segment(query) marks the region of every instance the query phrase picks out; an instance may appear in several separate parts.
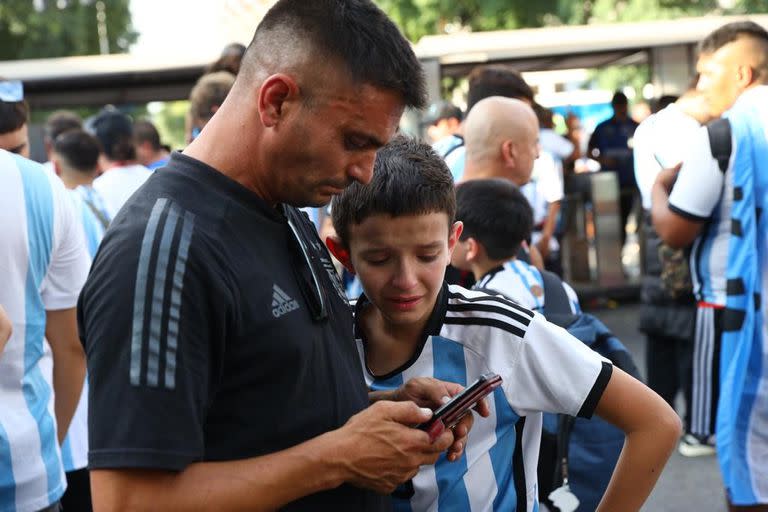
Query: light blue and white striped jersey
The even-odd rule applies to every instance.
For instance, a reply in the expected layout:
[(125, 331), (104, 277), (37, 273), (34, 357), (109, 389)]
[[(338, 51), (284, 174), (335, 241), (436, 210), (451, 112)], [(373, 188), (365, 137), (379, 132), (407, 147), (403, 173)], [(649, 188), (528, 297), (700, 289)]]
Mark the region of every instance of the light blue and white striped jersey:
[(768, 86), (756, 86), (744, 92), (724, 117), (730, 121), (733, 145), (726, 192), (732, 197), (731, 220), (733, 233), (729, 240), (725, 278), (727, 291), (726, 307), (723, 314), (723, 330), (721, 350), (720, 397), (716, 423), (718, 457), (729, 500), (735, 505), (748, 505), (756, 503), (768, 503), (768, 465), (765, 458), (768, 453), (768, 332), (768, 149)]
[(699, 302), (703, 302), (713, 305), (724, 306), (726, 299), (726, 287), (725, 272), (727, 261), (728, 242), (731, 235), (731, 218), (732, 196), (730, 188), (730, 178), (733, 162), (732, 156), (727, 172), (723, 173), (711, 153), (709, 137), (706, 127), (700, 127), (696, 134), (686, 139), (689, 143), (689, 147), (685, 154), (676, 182), (669, 196), (669, 206), (670, 210), (687, 219), (704, 223), (704, 228), (691, 247), (690, 266), (694, 294)]
[(0, 491), (0, 512), (23, 512), (40, 510), (59, 499), (66, 487), (57, 439), (53, 399), (52, 378), (53, 362), (51, 350), (44, 338), (47, 311), (73, 308), (87, 273), (87, 257), (84, 240), (63, 184), (57, 177), (47, 172), (39, 164), (0, 150), (0, 268), (0, 300), (13, 324), (13, 333), (0, 359)]
[[(513, 259), (489, 271), (475, 284), (474, 288), (494, 290), (513, 300), (522, 306), (543, 314), (545, 302), (545, 297), (543, 285), (543, 279), (540, 272), (536, 267), (518, 259)], [(578, 297), (573, 289), (567, 283), (561, 282), (570, 302), (572, 313), (577, 314), (581, 312)]]
[[(80, 186), (75, 189), (71, 189), (67, 191), (72, 203), (76, 218), (79, 222), (82, 228), (83, 237), (87, 245), (88, 267), (93, 259), (106, 230), (104, 223), (110, 221), (104, 202), (100, 195), (91, 186)], [(87, 379), (86, 381), (76, 411), (71, 421), (67, 434), (61, 447), (62, 461), (66, 472), (78, 470), (87, 467), (88, 440), (87, 419), (88, 400)], [(101, 219), (94, 213), (93, 208), (100, 212)]]
[[(427, 325), (421, 344), (408, 362), (386, 375), (374, 375), (366, 365), (365, 352), (369, 341), (358, 324), (356, 328), (356, 340), (367, 383), (373, 391), (395, 389), (413, 377), (433, 377), (467, 386), (484, 373), (495, 372), (502, 377), (503, 383), (488, 400), (491, 411), (489, 418), (478, 418), (469, 434), (462, 459), (448, 463), (444, 453), (433, 466), (423, 466), (410, 483), (401, 487), (393, 498), (396, 511), (479, 511), (532, 512), (538, 510), (537, 466), (542, 424), (542, 411), (590, 417), (611, 376), (611, 364), (562, 329), (547, 322), (543, 316), (505, 299), (451, 285), (444, 285)], [(364, 308), (373, 307), (363, 295), (356, 305), (356, 319)]]

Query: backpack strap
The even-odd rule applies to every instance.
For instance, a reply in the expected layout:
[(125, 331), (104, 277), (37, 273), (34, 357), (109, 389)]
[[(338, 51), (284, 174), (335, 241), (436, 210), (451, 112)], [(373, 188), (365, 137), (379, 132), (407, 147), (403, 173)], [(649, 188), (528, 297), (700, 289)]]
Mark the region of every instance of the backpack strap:
[(85, 204), (93, 214), (97, 220), (105, 231), (108, 227), (110, 222), (103, 212), (98, 209), (89, 199), (83, 198), (83, 201)]
[(454, 152), (456, 150), (464, 146), (465, 144), (464, 138), (462, 136), (454, 134), (455, 138), (459, 139), (458, 143), (454, 146), (452, 147), (442, 156), (443, 160), (446, 160), (450, 154)]
[(726, 173), (732, 151), (732, 145), (731, 126), (728, 118), (719, 118), (707, 124), (706, 127), (709, 137), (711, 154), (717, 161), (721, 172)]
[(550, 322), (564, 328), (568, 328), (579, 316), (572, 313), (570, 300), (566, 292), (561, 279), (555, 274), (549, 271), (541, 270), (540, 273), (542, 277), (545, 303), (543, 313), (546, 319)]

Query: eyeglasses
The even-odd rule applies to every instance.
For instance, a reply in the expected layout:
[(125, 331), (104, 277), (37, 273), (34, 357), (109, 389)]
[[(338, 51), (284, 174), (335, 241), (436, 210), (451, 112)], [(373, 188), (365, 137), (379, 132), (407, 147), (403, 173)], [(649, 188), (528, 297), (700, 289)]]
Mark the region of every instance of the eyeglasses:
[(12, 80), (8, 81), (0, 81), (0, 99), (4, 102), (15, 103), (23, 101), (24, 95), (23, 85), (21, 81), (17, 80)]
[(328, 317), (325, 290), (321, 283), (318, 267), (323, 270), (322, 264), (317, 261), (317, 257), (310, 251), (304, 239), (301, 235), (301, 231), (292, 217), (293, 212), (286, 210), (287, 223), (291, 230), (294, 240), (306, 263), (306, 268), (309, 272), (309, 276), (300, 270), (299, 274), (308, 286), (301, 287), (303, 292), (309, 290), (314, 293), (304, 294), (311, 309), (313, 318), (316, 322), (324, 320)]

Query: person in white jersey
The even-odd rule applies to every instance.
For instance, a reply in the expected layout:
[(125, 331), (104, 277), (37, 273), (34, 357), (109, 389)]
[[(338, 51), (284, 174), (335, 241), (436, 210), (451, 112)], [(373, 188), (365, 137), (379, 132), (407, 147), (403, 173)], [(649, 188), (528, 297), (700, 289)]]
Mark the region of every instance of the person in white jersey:
[(0, 301), (12, 322), (13, 332), (0, 358), (0, 500), (0, 511), (33, 512), (46, 509), (55, 510), (66, 486), (59, 446), (67, 430), (80, 396), (85, 372), (84, 353), (77, 336), (75, 308), (78, 294), (86, 277), (88, 265), (83, 237), (61, 181), (38, 164), (8, 152), (0, 150), (0, 257)]
[(101, 174), (93, 183), (93, 188), (103, 196), (109, 217), (113, 219), (127, 200), (147, 179), (151, 175), (151, 171), (137, 162), (133, 136), (133, 125), (131, 119), (126, 115), (111, 107), (107, 107), (96, 116), (85, 123), (86, 130), (96, 137), (102, 145), (102, 153), (99, 164)]
[[(52, 143), (51, 160), (56, 173), (62, 180), (70, 196), (76, 217), (80, 223), (88, 251), (87, 257), (89, 266), (94, 257), (110, 220), (100, 197), (91, 185), (97, 173), (100, 148), (98, 141), (83, 130), (71, 130), (61, 134)], [(92, 509), (89, 477), (87, 469), (88, 439), (87, 413), (88, 407), (88, 387), (86, 381), (77, 409), (62, 447), (62, 458), (67, 479), (68, 487), (61, 501), (64, 510), (76, 510), (80, 512), (88, 512)]]
[(491, 415), (476, 422), (462, 458), (450, 465), (444, 456), (433, 465), (423, 466), (410, 482), (399, 487), (392, 496), (396, 510), (427, 511), (445, 507), (455, 511), (481, 511), (530, 512), (538, 510), (537, 466), (543, 411), (590, 417), (594, 412), (626, 431), (627, 440), (615, 472), (601, 504), (603, 510), (637, 511), (646, 499), (675, 444), (680, 427), (676, 414), (660, 397), (539, 314), (503, 298), (444, 283), (445, 269), (462, 229), (461, 222), (453, 223), (456, 201), (452, 177), (445, 163), (429, 146), (406, 138), (396, 138), (377, 153), (372, 181), (365, 187), (353, 184), (332, 201), (332, 215), (338, 238), (327, 241), (337, 258), (360, 277), (365, 292), (355, 304), (355, 335), (365, 379), (373, 391), (386, 392), (412, 377), (451, 379), (467, 385), (489, 371), (501, 376), (504, 383), (489, 396)]
[(698, 88), (704, 93), (713, 116), (724, 116), (700, 130), (680, 166), (660, 172), (653, 186), (652, 213), (654, 226), (663, 240), (672, 246), (683, 247), (693, 242), (691, 265), (695, 291), (699, 302), (697, 328), (708, 335), (696, 349), (711, 366), (705, 368), (719, 378), (720, 393), (716, 407), (709, 411), (716, 419), (716, 447), (729, 507), (733, 511), (768, 511), (768, 465), (764, 459), (768, 449), (768, 351), (765, 347), (765, 300), (761, 298), (768, 290), (768, 250), (764, 209), (768, 203), (768, 31), (755, 23), (746, 21), (730, 23), (716, 30), (702, 41), (697, 68), (700, 74)]

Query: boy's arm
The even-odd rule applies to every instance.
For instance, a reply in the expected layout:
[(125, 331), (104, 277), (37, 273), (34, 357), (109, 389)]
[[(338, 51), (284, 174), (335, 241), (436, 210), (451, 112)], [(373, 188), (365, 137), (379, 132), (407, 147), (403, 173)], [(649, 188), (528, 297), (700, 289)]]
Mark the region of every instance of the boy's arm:
[(58, 442), (62, 443), (65, 437), (81, 396), (86, 370), (86, 365), (84, 352), (78, 337), (75, 307), (66, 310), (52, 311), (46, 311), (46, 338), (51, 348), (53, 360), (53, 371), (54, 405), (57, 424)]
[(0, 357), (6, 344), (10, 338), (12, 334), (12, 324), (5, 311), (1, 304), (0, 307)]
[(596, 413), (625, 432), (626, 440), (609, 485), (598, 507), (597, 511), (638, 511), (649, 495), (676, 444), (681, 432), (681, 423), (679, 417), (663, 399), (640, 382), (614, 366), (611, 378), (598, 403)]
[(380, 402), (354, 416), (342, 427), (288, 449), (268, 455), (235, 461), (194, 463), (179, 472), (138, 469), (98, 469), (91, 472), (94, 511), (125, 511), (154, 509), (171, 511), (222, 510), (274, 510), (304, 496), (337, 487), (345, 482), (381, 493), (390, 493), (399, 484), (415, 475), (420, 465), (434, 464), (438, 457), (452, 443), (453, 435), (445, 431), (434, 443), (430, 443), (428, 433), (406, 426), (428, 420), (431, 414), (412, 403)]

